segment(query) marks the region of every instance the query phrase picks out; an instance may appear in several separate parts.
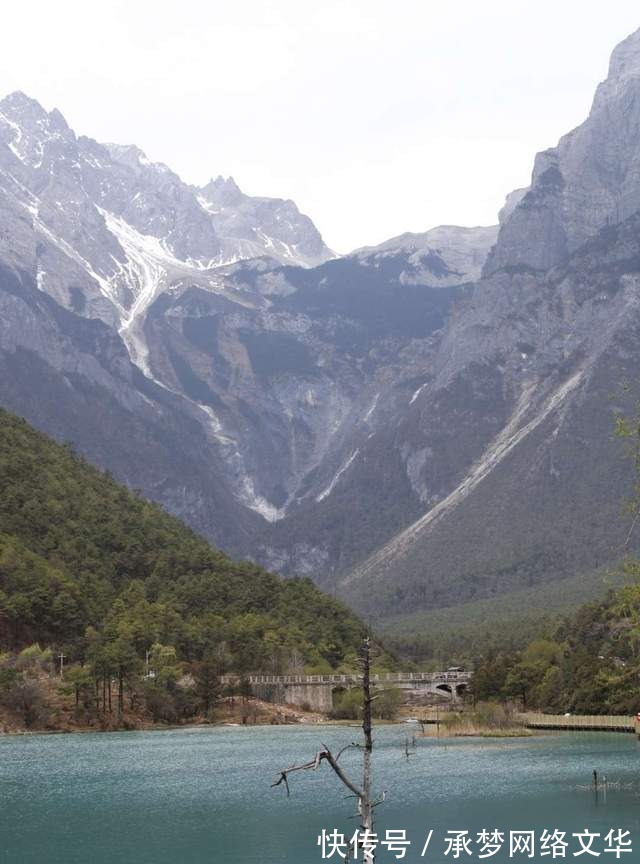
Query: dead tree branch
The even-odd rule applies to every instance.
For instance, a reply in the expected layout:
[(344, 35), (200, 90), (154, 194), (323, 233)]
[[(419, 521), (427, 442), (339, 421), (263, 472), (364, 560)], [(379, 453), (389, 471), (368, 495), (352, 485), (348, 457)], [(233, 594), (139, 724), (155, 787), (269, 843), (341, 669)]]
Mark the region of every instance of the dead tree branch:
[(356, 745), (351, 744), (343, 747), (335, 758), (327, 746), (323, 744), (323, 749), (317, 752), (315, 758), (308, 762), (292, 766), (281, 771), (278, 779), (271, 784), (271, 788), (284, 784), (289, 798), (290, 790), (288, 782), (288, 775), (294, 772), (304, 770), (316, 770), (323, 760), (328, 763), (344, 785), (353, 793), (354, 797), (361, 798), (363, 793), (344, 773), (338, 763), (338, 760), (345, 751)]

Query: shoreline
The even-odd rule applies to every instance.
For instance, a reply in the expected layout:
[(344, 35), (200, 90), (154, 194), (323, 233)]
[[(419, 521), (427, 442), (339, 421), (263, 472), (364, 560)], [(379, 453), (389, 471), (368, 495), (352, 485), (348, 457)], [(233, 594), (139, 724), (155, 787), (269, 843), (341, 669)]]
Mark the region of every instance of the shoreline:
[[(303, 720), (295, 722), (263, 722), (241, 723), (226, 721), (216, 721), (179, 724), (157, 724), (143, 725), (136, 727), (118, 727), (102, 728), (86, 727), (55, 729), (33, 729), (0, 731), (0, 738), (49, 735), (132, 733), (221, 728), (236, 728), (240, 729), (271, 728), (326, 727), (362, 728), (359, 723), (332, 720), (327, 718), (322, 720)], [(381, 721), (373, 725), (378, 727), (391, 726), (404, 726), (408, 725), (402, 720), (396, 721)], [(429, 737), (421, 735), (415, 737)]]
[[(156, 732), (187, 731), (211, 729), (227, 729), (288, 728), (313, 727), (360, 728), (359, 724), (336, 721), (326, 719), (321, 721), (273, 723), (267, 722), (246, 724), (223, 721), (163, 725), (159, 724), (136, 727), (108, 728), (102, 729), (96, 728), (12, 730), (0, 732), (0, 739), (6, 738), (48, 736), (63, 736), (81, 734), (130, 734)], [(421, 732), (406, 736), (417, 740), (448, 741), (459, 739), (491, 739), (510, 740), (554, 736), (569, 733), (576, 734), (581, 731), (588, 731), (599, 734), (620, 734), (614, 730), (537, 729), (518, 728), (510, 730), (486, 729), (447, 731), (440, 735)], [(404, 720), (375, 722), (374, 727), (407, 727)]]
[[(125, 714), (120, 721), (110, 716), (94, 718), (94, 723), (81, 722), (75, 725), (72, 713), (67, 710), (59, 711), (49, 724), (39, 728), (27, 728), (13, 717), (0, 717), (0, 737), (22, 737), (27, 736), (169, 731), (221, 728), (292, 727), (326, 727), (361, 728), (361, 723), (354, 719), (337, 720), (316, 712), (301, 711), (297, 706), (269, 703), (253, 698), (241, 705), (230, 701), (221, 704), (217, 714), (210, 718), (194, 717), (183, 723), (154, 721), (140, 714), (136, 715)], [(637, 729), (610, 722), (629, 719), (606, 717), (607, 723), (599, 716), (570, 718), (553, 715), (534, 715), (530, 725), (524, 715), (503, 723), (483, 722), (472, 713), (442, 714), (440, 720), (425, 716), (418, 718), (405, 707), (394, 720), (378, 720), (373, 723), (378, 727), (393, 726), (403, 728), (407, 739), (452, 740), (458, 738), (497, 739), (521, 739), (565, 732), (586, 731), (618, 734), (622, 732), (635, 733)]]

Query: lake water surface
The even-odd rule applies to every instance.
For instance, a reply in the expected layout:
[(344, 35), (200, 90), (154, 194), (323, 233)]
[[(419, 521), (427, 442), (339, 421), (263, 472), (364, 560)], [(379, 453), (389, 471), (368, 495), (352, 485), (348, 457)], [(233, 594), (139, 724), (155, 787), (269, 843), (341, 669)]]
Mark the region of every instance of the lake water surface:
[[(322, 860), (316, 839), (323, 828), (351, 834), (358, 822), (350, 818), (354, 805), (326, 764), (315, 772), (301, 772), (290, 777), (291, 796), (288, 800), (283, 787), (269, 788), (280, 768), (311, 758), (323, 742), (335, 749), (358, 738), (359, 730), (346, 727), (298, 727), (215, 728), (157, 732), (0, 737), (0, 864), (206, 864), (309, 864)], [(510, 861), (508, 847), (491, 858), (479, 859), (475, 838), (477, 831), (497, 829), (509, 830), (567, 831), (567, 861), (614, 863), (615, 854), (573, 857), (580, 846), (569, 835), (586, 829), (604, 835), (613, 827), (632, 831), (633, 852), (620, 857), (627, 864), (640, 861), (640, 750), (633, 735), (580, 733), (519, 739), (419, 739), (415, 754), (406, 760), (402, 747), (411, 727), (389, 726), (376, 729), (375, 788), (387, 791), (386, 802), (376, 810), (379, 836), (389, 829), (405, 829), (411, 844), (403, 861), (449, 862), (454, 857), (444, 855), (446, 831), (466, 829), (473, 835), (472, 856), (462, 855), (458, 860), (500, 862)], [(590, 786), (593, 768), (608, 776), (609, 789), (596, 798)], [(357, 776), (358, 753), (346, 753), (344, 767)], [(435, 831), (424, 859), (420, 854), (430, 828)], [(379, 864), (397, 859), (385, 849), (378, 853)], [(553, 860), (535, 854), (535, 862)], [(510, 860), (531, 860), (522, 854)], [(592, 848), (604, 851), (603, 841)]]

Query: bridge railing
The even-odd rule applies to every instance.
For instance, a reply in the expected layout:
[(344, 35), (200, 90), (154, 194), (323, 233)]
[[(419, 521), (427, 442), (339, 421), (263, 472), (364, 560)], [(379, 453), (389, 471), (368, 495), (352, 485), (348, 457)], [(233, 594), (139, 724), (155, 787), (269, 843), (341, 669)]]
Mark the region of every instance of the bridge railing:
[[(355, 673), (350, 674), (302, 675), (250, 675), (244, 677), (251, 684), (296, 685), (327, 685), (356, 684), (361, 681), (361, 676)], [(416, 672), (373, 674), (371, 678), (373, 683), (428, 683), (445, 682), (467, 683), (471, 677), (470, 673), (462, 672), (426, 673)], [(229, 684), (238, 682), (242, 676), (236, 675), (223, 675), (222, 681)]]

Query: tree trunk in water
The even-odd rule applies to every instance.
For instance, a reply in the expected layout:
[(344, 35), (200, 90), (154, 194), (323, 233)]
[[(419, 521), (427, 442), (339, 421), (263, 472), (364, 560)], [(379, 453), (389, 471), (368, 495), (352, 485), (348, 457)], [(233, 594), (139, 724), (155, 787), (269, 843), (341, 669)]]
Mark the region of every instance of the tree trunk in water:
[(123, 671), (120, 666), (118, 674), (118, 710), (119, 716), (122, 716), (124, 712), (124, 680)]
[[(363, 756), (363, 777), (361, 787), (353, 782), (345, 773), (339, 763), (341, 755), (348, 749), (362, 746), (354, 743), (343, 748), (335, 755), (324, 745), (322, 750), (318, 751), (314, 759), (282, 770), (271, 787), (284, 785), (288, 797), (290, 793), (288, 777), (294, 772), (317, 769), (322, 761), (327, 761), (340, 780), (351, 793), (348, 797), (357, 799), (357, 814), (360, 820), (359, 828), (348, 842), (345, 863), (361, 860), (366, 864), (375, 864), (375, 842), (373, 838), (374, 821), (373, 814), (374, 808), (384, 801), (384, 792), (381, 799), (373, 802), (371, 796), (373, 736), (372, 735), (372, 702), (375, 697), (371, 693), (371, 642), (368, 635), (364, 641), (360, 658), (362, 669), (363, 716), (362, 725), (364, 741)], [(361, 849), (365, 853), (362, 860), (357, 852)], [(243, 722), (247, 722), (244, 715)]]
[[(373, 810), (371, 798), (371, 773), (373, 742), (372, 733), (372, 726), (370, 666), (370, 641), (368, 636), (364, 641), (362, 658), (363, 664), (363, 717), (364, 749), (362, 794), (360, 801), (361, 828), (363, 832), (373, 833)], [(375, 857), (375, 853), (365, 856), (364, 860), (369, 864), (373, 864)]]

